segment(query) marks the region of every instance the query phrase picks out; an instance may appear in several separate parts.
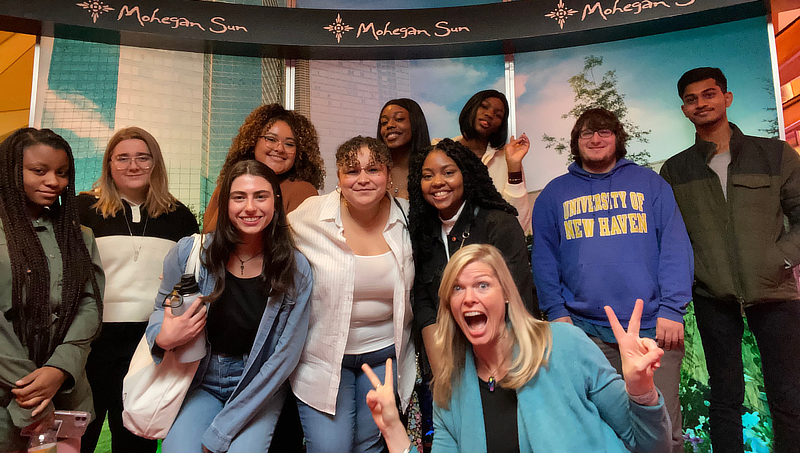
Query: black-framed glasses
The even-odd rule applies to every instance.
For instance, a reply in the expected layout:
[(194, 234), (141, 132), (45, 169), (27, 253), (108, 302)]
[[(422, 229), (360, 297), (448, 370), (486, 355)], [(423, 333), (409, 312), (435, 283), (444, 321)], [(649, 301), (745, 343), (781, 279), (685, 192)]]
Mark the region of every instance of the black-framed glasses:
[(580, 132), (579, 137), (582, 139), (589, 139), (593, 137), (595, 133), (602, 138), (608, 138), (614, 135), (614, 132), (608, 129), (603, 129), (595, 131), (587, 129)]
[(135, 161), (138, 166), (143, 169), (149, 169), (153, 164), (153, 156), (146, 154), (140, 154), (133, 157), (125, 155), (114, 156), (111, 160), (119, 170), (126, 169)]

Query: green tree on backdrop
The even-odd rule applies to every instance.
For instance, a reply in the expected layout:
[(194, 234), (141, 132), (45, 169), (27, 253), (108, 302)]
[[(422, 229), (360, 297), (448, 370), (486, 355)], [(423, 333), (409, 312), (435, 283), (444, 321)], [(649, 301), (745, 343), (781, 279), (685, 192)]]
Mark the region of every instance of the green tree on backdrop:
[[(562, 118), (572, 118), (577, 119), (587, 108), (602, 107), (614, 113), (622, 123), (629, 136), (628, 144), (633, 141), (643, 143), (649, 143), (648, 135), (651, 131), (642, 129), (627, 117), (628, 110), (624, 101), (625, 96), (617, 87), (618, 82), (615, 70), (606, 71), (598, 83), (593, 70), (600, 67), (603, 63), (603, 58), (592, 55), (584, 57), (584, 66), (581, 72), (569, 78), (568, 82), (573, 89), (575, 105), (569, 112), (562, 114)], [(560, 154), (569, 151), (569, 138), (558, 138), (544, 133), (542, 138), (547, 149), (554, 149)], [(649, 166), (650, 153), (645, 150), (634, 152), (629, 151), (626, 157), (640, 165)], [(570, 156), (570, 162), (574, 159)]]

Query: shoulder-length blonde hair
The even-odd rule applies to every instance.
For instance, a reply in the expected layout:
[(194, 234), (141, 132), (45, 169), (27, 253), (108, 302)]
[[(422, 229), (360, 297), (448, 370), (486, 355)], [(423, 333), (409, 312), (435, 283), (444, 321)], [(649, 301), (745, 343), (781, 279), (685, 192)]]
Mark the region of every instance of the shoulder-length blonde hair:
[(92, 206), (106, 218), (115, 216), (123, 207), (118, 189), (112, 178), (110, 166), (114, 149), (120, 142), (130, 139), (138, 139), (145, 143), (153, 158), (153, 166), (150, 174), (148, 190), (144, 206), (147, 210), (149, 217), (154, 218), (173, 211), (177, 208), (178, 200), (169, 192), (167, 171), (159, 144), (151, 134), (139, 127), (127, 127), (116, 132), (109, 141), (104, 154), (102, 171), (99, 179), (93, 184), (91, 193), (96, 196), (99, 200)]
[(540, 367), (546, 365), (552, 344), (552, 337), (548, 323), (537, 319), (530, 315), (525, 307), (503, 257), (495, 246), (487, 244), (473, 244), (464, 247), (454, 254), (445, 269), (439, 289), (439, 306), (434, 341), (435, 356), (442, 363), (433, 368), (436, 372), (433, 378), (433, 399), (441, 408), (447, 408), (452, 394), (452, 389), (464, 372), (466, 351), (470, 344), (457, 324), (450, 309), (450, 300), (457, 277), (466, 266), (474, 262), (484, 263), (492, 269), (500, 284), (504, 295), (508, 302), (506, 315), (510, 323), (509, 334), (512, 340), (512, 344), (517, 353), (506, 376), (499, 382), (502, 387), (510, 389), (520, 388), (534, 377)]

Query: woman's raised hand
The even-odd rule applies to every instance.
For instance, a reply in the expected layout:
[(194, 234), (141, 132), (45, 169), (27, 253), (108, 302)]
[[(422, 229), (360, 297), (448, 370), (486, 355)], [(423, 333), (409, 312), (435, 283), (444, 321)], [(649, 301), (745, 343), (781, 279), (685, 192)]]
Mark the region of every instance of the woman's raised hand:
[(406, 434), (405, 428), (400, 420), (394, 393), (392, 363), (392, 359), (387, 359), (385, 370), (385, 376), (383, 384), (368, 364), (362, 364), (362, 369), (375, 389), (369, 391), (366, 397), (366, 402), (370, 409), (374, 420), (385, 440), (390, 453), (401, 453), (409, 446), (410, 442)]
[(192, 304), (186, 312), (179, 316), (172, 315), (172, 307), (165, 307), (164, 312), (164, 316), (160, 331), (154, 341), (157, 345), (165, 350), (171, 350), (187, 343), (197, 336), (205, 327), (206, 321), (206, 307), (203, 301), (203, 297), (199, 296)]
[(623, 376), (625, 380), (628, 394), (634, 396), (646, 394), (654, 389), (653, 376), (654, 372), (660, 365), (660, 360), (664, 353), (653, 339), (639, 337), (640, 322), (643, 309), (643, 303), (642, 299), (637, 300), (626, 331), (619, 322), (612, 308), (608, 306), (604, 307), (619, 347), (621, 357)]
[(504, 150), (505, 157), (508, 167), (508, 172), (513, 172), (522, 171), (522, 160), (528, 152), (530, 147), (530, 142), (526, 134), (523, 133), (518, 139), (512, 136), (508, 144), (505, 145)]

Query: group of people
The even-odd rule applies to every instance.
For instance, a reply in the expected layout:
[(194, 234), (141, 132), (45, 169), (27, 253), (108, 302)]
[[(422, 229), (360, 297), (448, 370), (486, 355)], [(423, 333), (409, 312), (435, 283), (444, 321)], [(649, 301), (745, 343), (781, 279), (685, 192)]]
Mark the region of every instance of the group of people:
[[(697, 144), (664, 163), (660, 176), (625, 159), (627, 135), (614, 113), (598, 108), (584, 111), (572, 129), (570, 147), (574, 163), (530, 204), (521, 163), (531, 145), (526, 135), (508, 138), (509, 101), (495, 89), (475, 93), (458, 116), (462, 137), (431, 141), (423, 110), (411, 99), (389, 100), (379, 114), (376, 138), (355, 136), (336, 149), (337, 188), (320, 196), (325, 174), (315, 127), (306, 117), (275, 104), (257, 107), (238, 130), (204, 215), (198, 281), (201, 297), (180, 316), (164, 303), (187, 269), (199, 227), (192, 213), (169, 193), (163, 156), (154, 136), (131, 126), (115, 133), (106, 147), (101, 175), (90, 191), (75, 196), (75, 164), (68, 142), (50, 130), (20, 129), (0, 144), (0, 333), (5, 340), (0, 353), (0, 453), (25, 450), (25, 436), (51, 427), (55, 410), (84, 410), (96, 415), (82, 440), (82, 452), (93, 452), (107, 413), (114, 452), (155, 452), (157, 442), (136, 437), (122, 426), (122, 382), (137, 344), (144, 335), (155, 362), (205, 333), (207, 346), (184, 402), (162, 445), (163, 452), (406, 452), (429, 447), (408, 437), (408, 409), (432, 399), (433, 451), (613, 451), (676, 452), (683, 450), (678, 389), (683, 348), (683, 314), (693, 299), (710, 372), (712, 442), (718, 451), (742, 451), (741, 407), (744, 389), (740, 348), (744, 312), (761, 348), (767, 396), (773, 414), (776, 452), (798, 449), (800, 410), (790, 387), (800, 378), (794, 346), (800, 332), (790, 321), (800, 308), (791, 268), (800, 262), (800, 175), (800, 158), (785, 142), (746, 136), (726, 119), (732, 96), (719, 69), (699, 68), (685, 73), (678, 85), (684, 114), (697, 126)], [(524, 233), (532, 227), (533, 245), (529, 256)]]

